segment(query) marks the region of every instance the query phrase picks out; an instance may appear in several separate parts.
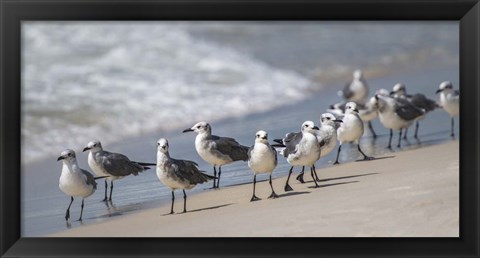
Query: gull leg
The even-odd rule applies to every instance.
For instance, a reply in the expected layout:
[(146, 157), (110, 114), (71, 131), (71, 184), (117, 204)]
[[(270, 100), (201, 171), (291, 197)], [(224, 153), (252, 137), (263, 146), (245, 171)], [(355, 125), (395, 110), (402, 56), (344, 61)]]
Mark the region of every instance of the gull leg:
[(320, 179), (318, 177), (318, 175), (317, 175), (315, 166), (313, 165), (314, 172), (315, 178), (316, 181), (319, 182), (320, 182)]
[(105, 181), (105, 196), (103, 200), (104, 201), (106, 201), (104, 202), (108, 201), (107, 195), (108, 187), (107, 179), (105, 179), (104, 183)]
[(317, 181), (315, 179), (315, 175), (313, 174), (315, 174), (314, 170), (314, 166), (313, 166), (310, 168), (311, 172), (311, 176), (313, 179), (314, 184), (315, 182), (315, 186), (317, 189), (318, 186)]
[(272, 181), (272, 172), (270, 175), (269, 182), (272, 191), (270, 196), (267, 198), (272, 199), (278, 198), (278, 196), (275, 192), (273, 188)]
[(401, 141), (402, 133), (402, 129), (400, 129), (399, 132), (399, 136), (397, 148), (400, 148), (401, 146)]
[(74, 200), (73, 196), (71, 196), (71, 201), (66, 211), (66, 213), (65, 218), (67, 222), (70, 217), (70, 208)]
[(255, 193), (256, 179), (256, 175), (255, 173), (253, 180), (253, 194), (250, 201), (253, 202), (253, 201), (262, 200), (256, 196)]
[(82, 221), (82, 217), (84, 206), (84, 199), (82, 199), (81, 209), (80, 218), (79, 217), (78, 221)]
[(407, 139), (408, 127), (405, 129), (405, 131), (403, 139), (406, 140)]
[(171, 210), (170, 214), (172, 214), (175, 212), (173, 210), (175, 197), (174, 192), (173, 190), (171, 191), (172, 195)]
[(452, 115), (451, 122), (451, 137), (454, 138), (455, 137), (454, 134), (454, 118)]
[(186, 213), (187, 212), (186, 207), (187, 198), (186, 194), (185, 189), (183, 189), (184, 201), (184, 208), (183, 213)]
[(368, 121), (368, 126), (373, 137), (375, 139), (377, 138), (377, 134), (375, 132), (373, 128), (373, 126), (371, 122), (372, 121)]
[(419, 121), (416, 121), (416, 126), (415, 131), (414, 138), (418, 139), (418, 135)]
[(332, 164), (334, 165), (339, 164), (338, 160), (340, 152), (341, 152), (341, 145), (342, 147), (341, 143), (338, 148), (336, 159), (336, 161)]
[(360, 143), (358, 143), (357, 146), (360, 153), (364, 156), (363, 160), (371, 160), (375, 158), (371, 157), (370, 157), (364, 154), (360, 147)]
[(212, 187), (213, 189), (216, 188), (216, 183), (217, 175), (216, 166), (215, 165), (213, 166), (214, 172), (214, 176), (215, 178), (213, 180), (213, 186)]
[(392, 149), (391, 144), (392, 139), (393, 135), (393, 131), (391, 128), (390, 131), (389, 143), (387, 147), (387, 148), (391, 150)]
[(112, 201), (113, 186), (113, 180), (111, 180), (111, 184), (109, 185), (111, 185), (110, 189), (110, 193), (109, 200)]
[(297, 180), (303, 184), (304, 182), (305, 184), (304, 180), (303, 175), (304, 177), (304, 170), (305, 166), (303, 166), (302, 169), (301, 173), (296, 177), (296, 181)]
[(293, 166), (290, 167), (292, 168), (290, 168), (286, 183), (284, 188), (285, 192), (290, 191), (292, 191), (293, 190), (289, 184), (289, 180), (292, 172), (293, 170)]
[(221, 166), (219, 166), (219, 169), (217, 183), (216, 188), (219, 188), (220, 179), (221, 173)]

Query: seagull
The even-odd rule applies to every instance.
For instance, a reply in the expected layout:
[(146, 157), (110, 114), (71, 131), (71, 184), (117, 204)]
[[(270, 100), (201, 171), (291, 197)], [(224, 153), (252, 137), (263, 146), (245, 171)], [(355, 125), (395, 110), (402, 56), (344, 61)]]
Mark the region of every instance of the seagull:
[(363, 134), (364, 130), (364, 126), (362, 121), (358, 114), (357, 104), (354, 102), (350, 102), (346, 104), (346, 109), (345, 114), (343, 118), (341, 118), (342, 122), (340, 126), (337, 130), (337, 136), (339, 141), (339, 145), (337, 153), (336, 160), (333, 164), (339, 164), (338, 160), (342, 145), (345, 142), (354, 142), (357, 144), (359, 152), (363, 155), (364, 159), (362, 160), (372, 160), (373, 157), (366, 156), (363, 152), (360, 147), (359, 141)]
[(171, 189), (172, 197), (171, 210), (170, 214), (174, 213), (173, 209), (175, 197), (174, 191), (178, 189), (182, 189), (184, 197), (184, 208), (183, 213), (186, 213), (186, 203), (187, 197), (184, 189), (192, 189), (198, 184), (204, 183), (211, 179), (214, 179), (215, 177), (202, 173), (198, 168), (198, 164), (192, 161), (186, 160), (179, 160), (171, 158), (169, 154), (169, 146), (168, 141), (164, 138), (160, 138), (157, 143), (157, 161), (156, 170), (157, 176), (162, 183)]
[[(395, 98), (403, 98), (407, 100), (412, 103), (416, 107), (424, 110), (425, 111), (424, 115), (420, 116), (416, 119), (416, 125), (414, 137), (418, 139), (419, 120), (422, 120), (428, 112), (432, 111), (439, 106), (434, 100), (429, 99), (423, 94), (418, 93), (413, 95), (407, 94), (406, 88), (403, 83), (397, 83), (393, 88), (392, 92), (389, 94)], [(407, 137), (407, 132), (408, 128), (405, 129), (404, 139), (408, 138)]]
[(424, 114), (424, 110), (422, 110), (416, 107), (406, 99), (399, 98), (395, 98), (381, 94), (375, 94), (375, 105), (377, 106), (379, 114), (379, 119), (383, 126), (390, 130), (390, 134), (389, 143), (387, 148), (391, 149), (391, 142), (393, 134), (393, 130), (399, 130), (399, 138), (397, 147), (400, 148), (401, 146), (401, 139), (402, 129), (408, 128), (416, 119)]
[[(318, 132), (316, 134), (317, 139), (320, 145), (321, 153), (320, 158), (325, 156), (335, 149), (337, 142), (337, 123), (341, 123), (343, 120), (336, 119), (334, 115), (330, 113), (323, 113), (320, 118), (321, 125)], [(303, 177), (304, 173), (304, 167), (302, 167), (302, 172), (298, 175), (296, 179), (302, 183), (304, 183)], [(321, 181), (317, 178), (316, 179), (317, 181)]]
[[(363, 122), (368, 124), (369, 129), (373, 138), (376, 139), (377, 135), (373, 128), (372, 121), (378, 117), (378, 115), (376, 107), (371, 103), (374, 103), (374, 97), (372, 97), (364, 104), (354, 102), (357, 104), (358, 113)], [(332, 113), (336, 117), (340, 117), (344, 116), (345, 112), (345, 107), (347, 103), (348, 102), (341, 102), (333, 105), (330, 105), (330, 108), (326, 110), (327, 112)]]
[(451, 82), (447, 81), (443, 81), (439, 86), (439, 88), (436, 92), (437, 94), (440, 93), (440, 106), (442, 106), (445, 111), (450, 114), (451, 118), (451, 137), (454, 137), (454, 116), (457, 116), (459, 113), (459, 94), (460, 94), (458, 90), (453, 90), (453, 86)]
[(213, 181), (213, 188), (219, 188), (220, 179), (222, 166), (239, 160), (246, 161), (248, 160), (248, 150), (249, 148), (238, 143), (235, 139), (226, 137), (221, 137), (211, 134), (212, 130), (210, 124), (206, 122), (199, 122), (192, 127), (183, 130), (183, 133), (195, 131), (197, 134), (195, 142), (195, 147), (197, 152), (201, 158), (213, 166), (214, 171), (214, 175), (216, 178), (216, 166), (219, 166), (218, 178), (217, 182)]
[(367, 98), (369, 89), (368, 90), (368, 85), (363, 77), (363, 72), (358, 69), (353, 72), (353, 80), (345, 85), (345, 86), (342, 91), (339, 91), (338, 94), (339, 96), (344, 98), (347, 101), (351, 101), (362, 104), (365, 103), (365, 99)]
[(74, 151), (70, 149), (65, 149), (61, 154), (57, 161), (63, 160), (62, 171), (59, 180), (59, 187), (62, 192), (71, 197), (71, 201), (66, 211), (65, 219), (68, 221), (70, 217), (70, 208), (74, 200), (74, 197), (82, 197), (81, 211), (79, 221), (81, 221), (84, 207), (84, 199), (88, 197), (94, 193), (97, 188), (97, 184), (95, 180), (103, 177), (96, 178), (89, 172), (79, 167), (76, 159), (76, 155)]
[[(144, 170), (151, 169), (147, 166), (156, 166), (152, 163), (148, 163), (132, 161), (129, 158), (122, 154), (105, 151), (103, 149), (100, 141), (96, 140), (88, 143), (83, 152), (89, 150), (88, 161), (89, 166), (97, 176), (109, 176), (105, 180), (105, 197), (103, 201), (112, 200), (113, 185), (113, 181), (132, 174), (136, 176), (139, 172), (143, 172)], [(108, 185), (107, 180), (110, 180), (110, 192), (109, 199), (107, 199), (107, 189)]]
[(253, 182), (253, 193), (252, 197), (250, 201), (256, 201), (261, 199), (255, 195), (256, 175), (260, 173), (270, 173), (269, 182), (272, 191), (270, 196), (267, 198), (277, 198), (278, 196), (275, 192), (273, 188), (272, 181), (272, 173), (277, 165), (277, 153), (274, 147), (271, 146), (268, 141), (268, 135), (266, 131), (261, 130), (256, 133), (254, 145), (249, 149), (248, 154), (248, 164), (249, 168), (253, 171), (254, 175)]
[(289, 180), (294, 166), (310, 166), (311, 175), (317, 188), (318, 186), (316, 179), (317, 178), (314, 164), (320, 157), (321, 152), (320, 145), (317, 139), (316, 134), (319, 129), (312, 121), (305, 121), (301, 127), (301, 132), (295, 133), (294, 132), (286, 134), (285, 138), (273, 140), (281, 145), (277, 145), (275, 146), (285, 147), (282, 154), (287, 160), (287, 161), (291, 166), (284, 189), (286, 191), (291, 191), (293, 190), (289, 184)]

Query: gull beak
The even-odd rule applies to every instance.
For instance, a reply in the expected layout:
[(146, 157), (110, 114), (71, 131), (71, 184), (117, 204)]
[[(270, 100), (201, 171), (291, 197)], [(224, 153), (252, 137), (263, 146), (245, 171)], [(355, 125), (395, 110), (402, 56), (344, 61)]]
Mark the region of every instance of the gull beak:
[(377, 101), (379, 99), (378, 94), (374, 94), (376, 95), (374, 96)]
[(438, 89), (435, 93), (437, 94), (443, 91), (442, 89)]
[(92, 148), (86, 147), (83, 149), (83, 153), (84, 152), (91, 149)]
[(352, 110), (356, 112), (358, 113), (360, 111), (356, 108)]
[(392, 91), (388, 94), (391, 96), (395, 94), (395, 91)]
[(181, 132), (183, 133), (195, 131), (193, 129), (189, 128), (186, 129)]
[(61, 156), (57, 158), (57, 161), (63, 160), (64, 158), (65, 157)]
[(332, 120), (335, 122), (342, 122), (343, 124), (343, 121), (339, 119)]
[(315, 130), (319, 130), (319, 127), (318, 126), (314, 126), (313, 129)]

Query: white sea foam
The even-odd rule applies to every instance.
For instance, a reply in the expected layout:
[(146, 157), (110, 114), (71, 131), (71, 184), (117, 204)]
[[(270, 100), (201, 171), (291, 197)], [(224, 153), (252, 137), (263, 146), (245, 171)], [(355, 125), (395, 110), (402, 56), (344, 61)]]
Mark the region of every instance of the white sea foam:
[(156, 130), (173, 128), (199, 120), (212, 120), (225, 117), (243, 115), (255, 111), (266, 110), (281, 104), (281, 100), (287, 98), (293, 101), (302, 99), (310, 81), (297, 73), (274, 68), (248, 55), (210, 42), (194, 39), (181, 27), (148, 24), (134, 25), (94, 25), (84, 26), (75, 23), (57, 24), (32, 24), (25, 26), (22, 115), (23, 159), (27, 161), (56, 153), (65, 147), (80, 148), (93, 138), (111, 141), (127, 136)]

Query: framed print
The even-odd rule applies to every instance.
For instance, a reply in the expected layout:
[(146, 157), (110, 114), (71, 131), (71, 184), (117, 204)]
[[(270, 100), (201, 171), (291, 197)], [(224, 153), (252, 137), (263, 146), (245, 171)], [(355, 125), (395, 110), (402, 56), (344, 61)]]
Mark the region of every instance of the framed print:
[(1, 224), (1, 257), (44, 256), (254, 256), (423, 256), (478, 257), (478, 125), (479, 45), (479, 1), (205, 1), (3, 1), (2, 5), (0, 110)]

